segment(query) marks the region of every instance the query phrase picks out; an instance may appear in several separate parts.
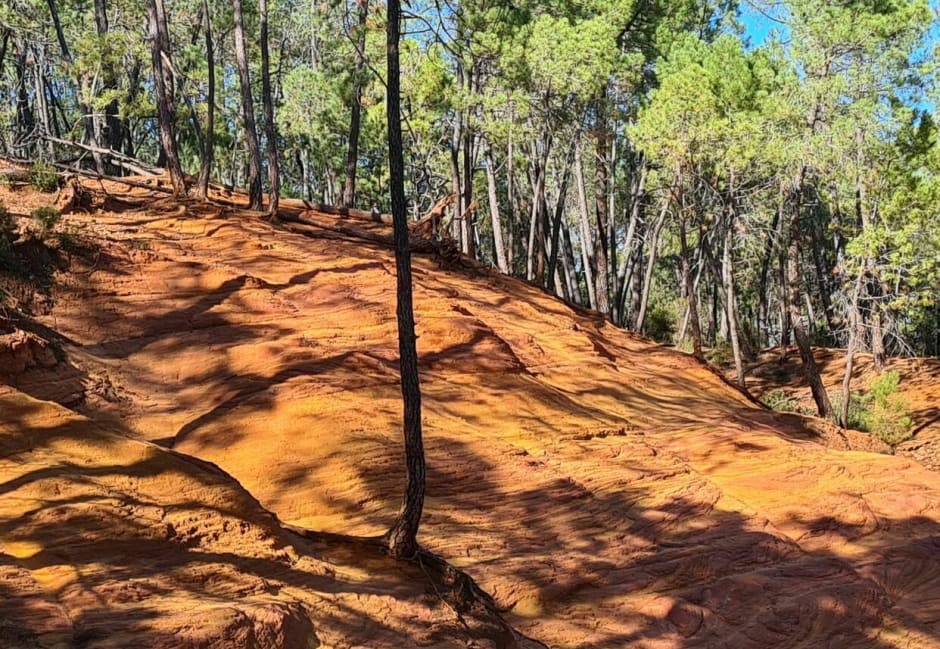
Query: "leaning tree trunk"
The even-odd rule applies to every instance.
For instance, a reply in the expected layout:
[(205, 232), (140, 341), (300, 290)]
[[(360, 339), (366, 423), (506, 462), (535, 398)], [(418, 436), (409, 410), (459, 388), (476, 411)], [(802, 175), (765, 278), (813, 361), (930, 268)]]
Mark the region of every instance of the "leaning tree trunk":
[(810, 387), (820, 417), (829, 418), (833, 417), (833, 410), (818, 370), (807, 334), (800, 303), (801, 299), (799, 267), (799, 238), (798, 217), (794, 217), (791, 229), (787, 260), (787, 273), (788, 307), (790, 325), (800, 353), (805, 378)]
[(594, 250), (589, 219), (589, 211), (586, 196), (585, 182), (581, 157), (581, 145), (579, 141), (575, 150), (575, 170), (578, 193), (579, 221), (581, 241), (582, 262), (590, 307), (596, 310), (597, 306), (594, 278), (595, 270)]
[(397, 311), (403, 417), (403, 423), (406, 475), (404, 496), (396, 521), (386, 536), (390, 554), (397, 558), (408, 558), (414, 556), (419, 548), (416, 538), (422, 514), (425, 488), (425, 464), (421, 425), (421, 401), (413, 306), (410, 250), (407, 222), (407, 209), (404, 188), (404, 162), (400, 115), (400, 82), (399, 49), (401, 12), (400, 0), (389, 0), (387, 6), (387, 109), (391, 202), (394, 232), (397, 284)]
[(486, 168), (489, 210), (491, 218), (491, 225), (493, 232), (495, 256), (498, 268), (502, 274), (509, 274), (509, 266), (506, 255), (502, 231), (502, 225), (499, 210), (495, 167), (495, 163), (492, 151), (492, 147), (488, 146), (486, 152)]
[(155, 93), (158, 112), (161, 145), (165, 158), (165, 163), (175, 195), (181, 195), (186, 192), (185, 183), (179, 158), (173, 116), (173, 76), (170, 67), (170, 47), (163, 0), (149, 0), (147, 6), (153, 61)]
[(249, 154), (248, 181), (249, 209), (259, 210), (263, 208), (261, 174), (261, 157), (254, 112), (253, 101), (243, 21), (243, 14), (241, 0), (233, 0), (233, 9), (235, 54), (240, 84), (244, 127)]
[(262, 100), (265, 119), (265, 132), (267, 143), (267, 151), (269, 186), (269, 199), (268, 212), (273, 216), (277, 215), (279, 203), (280, 179), (277, 146), (277, 125), (275, 119), (274, 104), (270, 76), (270, 63), (268, 29), (268, 17), (267, 0), (260, 0), (259, 4), (260, 24), (260, 36), (262, 91)]
[(693, 278), (686, 231), (686, 218), (681, 200), (677, 208), (681, 211), (679, 222), (680, 254), (682, 280), (689, 314), (689, 326), (691, 331), (693, 350), (693, 355), (700, 360), (704, 359), (702, 347), (702, 338), (695, 283)]
[(215, 72), (214, 49), (211, 26), (211, 15), (209, 11), (208, 0), (203, 0), (203, 11), (205, 23), (205, 42), (208, 72), (207, 103), (207, 116), (205, 130), (203, 155), (201, 160), (197, 191), (200, 198), (205, 201), (208, 196), (208, 187), (214, 155), (214, 124), (215, 102)]
[(365, 66), (366, 26), (368, 11), (368, 0), (357, 0), (358, 10), (358, 22), (356, 44), (356, 59), (354, 73), (354, 93), (351, 107), (346, 162), (346, 175), (343, 196), (343, 205), (348, 208), (352, 208), (355, 200), (355, 191), (358, 163), (358, 148), (360, 133), (363, 81), (363, 74)]

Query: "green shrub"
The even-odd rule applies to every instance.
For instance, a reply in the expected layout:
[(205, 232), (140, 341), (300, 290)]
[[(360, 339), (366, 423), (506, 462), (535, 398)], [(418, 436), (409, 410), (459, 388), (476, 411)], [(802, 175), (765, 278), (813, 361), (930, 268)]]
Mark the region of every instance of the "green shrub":
[(61, 212), (55, 208), (50, 206), (46, 206), (35, 209), (30, 213), (34, 223), (35, 234), (40, 240), (44, 240), (55, 228), (61, 218)]
[[(868, 391), (864, 393), (853, 392), (850, 397), (847, 422), (848, 427), (871, 433), (888, 444), (897, 444), (910, 438), (913, 421), (910, 414), (910, 407), (899, 393), (900, 375), (895, 369), (883, 373), (870, 383)], [(841, 396), (832, 399), (834, 409), (837, 414), (842, 412)]]
[(763, 404), (772, 410), (784, 412), (802, 412), (799, 402), (799, 400), (790, 394), (783, 390), (773, 390), (763, 394), (759, 399)]
[(733, 360), (733, 352), (731, 344), (725, 341), (718, 341), (714, 346), (705, 351), (706, 360), (711, 364), (719, 367), (730, 364)]
[(675, 313), (666, 306), (660, 303), (657, 303), (650, 306), (647, 312), (644, 324), (644, 332), (646, 336), (661, 343), (672, 343), (676, 334)]
[(894, 444), (910, 438), (913, 423), (910, 413), (910, 407), (898, 392), (900, 376), (895, 369), (884, 373), (870, 384), (869, 391), (866, 395), (866, 407), (862, 415), (863, 429), (871, 432), (887, 443)]
[(60, 178), (54, 167), (42, 162), (34, 164), (30, 170), (30, 182), (33, 187), (42, 192), (52, 192), (59, 188)]

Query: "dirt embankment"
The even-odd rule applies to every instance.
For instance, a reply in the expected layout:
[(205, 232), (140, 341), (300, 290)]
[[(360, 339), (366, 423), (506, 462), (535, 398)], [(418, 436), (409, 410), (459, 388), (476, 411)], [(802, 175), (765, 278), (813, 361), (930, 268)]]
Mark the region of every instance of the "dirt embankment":
[[(178, 610), (155, 608), (136, 629), (196, 626), (225, 635), (225, 621), (206, 627), (190, 622), (203, 613), (185, 606), (211, 587), (207, 601), (244, 620), (257, 599), (276, 607), (298, 606), (324, 646), (396, 646), (464, 646), (449, 610), (434, 606), (421, 578), (376, 556), (369, 563), (340, 540), (311, 547), (267, 518), (261, 506), (299, 528), (368, 536), (383, 532), (397, 509), (402, 482), (394, 311), (394, 263), (386, 225), (307, 211), (307, 224), (272, 225), (246, 212), (158, 202), (68, 217), (99, 243), (100, 255), (56, 277), (53, 310), (38, 321), (58, 335), (63, 357), (54, 367), (33, 366), (9, 381), (18, 392), (62, 402), (93, 420), (81, 426), (108, 431), (110, 449), (97, 470), (83, 471), (96, 447), (39, 422), (38, 444), (0, 462), (0, 483), (28, 489), (0, 515), (4, 559), (23, 580), (10, 590), (22, 602), (68, 609), (88, 600), (107, 610), (112, 596), (84, 574), (107, 574), (114, 585), (130, 583), (167, 551), (178, 571), (158, 569), (160, 583), (147, 589), (180, 597)], [(426, 254), (415, 258), (415, 289), (429, 476), (422, 542), (474, 576), (519, 631), (552, 647), (914, 648), (940, 646), (940, 476), (911, 459), (850, 450), (853, 440), (797, 416), (779, 416), (757, 407), (693, 359), (615, 329), (591, 313), (574, 310), (526, 284)], [(116, 558), (98, 540), (122, 528), (82, 514), (88, 489), (94, 502), (141, 535), (167, 535), (166, 516), (175, 536), (187, 529), (186, 502), (211, 511), (210, 530), (142, 544)], [(66, 511), (88, 544), (44, 525), (46, 512)], [(318, 582), (315, 567), (279, 572), (299, 559), (335, 572)], [(146, 473), (113, 468), (139, 465), (139, 456), (160, 458)], [(22, 445), (22, 427), (3, 415), (7, 434)], [(240, 487), (189, 456), (215, 463), (247, 489)], [(22, 463), (41, 446), (28, 473), (47, 480), (24, 480)], [(59, 471), (76, 490), (54, 495)], [(246, 534), (251, 562), (234, 561)], [(61, 585), (42, 576), (51, 565), (62, 571)], [(337, 623), (326, 601), (353, 621)], [(277, 624), (262, 620), (249, 626), (266, 630)], [(188, 486), (218, 479), (217, 488)]]
[[(940, 359), (918, 358), (894, 358), (888, 360), (885, 370), (896, 370), (900, 376), (898, 394), (908, 408), (913, 422), (912, 437), (895, 448), (896, 453), (916, 459), (936, 470), (940, 470)], [(795, 348), (777, 348), (764, 351), (756, 361), (747, 367), (748, 387), (757, 396), (778, 390), (794, 397), (809, 410), (814, 409), (810, 392), (803, 379), (801, 363)], [(840, 393), (845, 369), (845, 350), (814, 347), (814, 354), (824, 383), (830, 394)], [(852, 379), (852, 391), (867, 390), (869, 383), (877, 376), (870, 353), (857, 353), (855, 360)]]

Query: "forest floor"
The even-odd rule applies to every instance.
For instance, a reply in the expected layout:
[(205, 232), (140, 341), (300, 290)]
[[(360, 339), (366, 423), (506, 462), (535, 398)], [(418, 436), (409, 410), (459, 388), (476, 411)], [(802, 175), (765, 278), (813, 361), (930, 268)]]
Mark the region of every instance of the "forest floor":
[[(392, 563), (362, 538), (382, 534), (395, 516), (403, 484), (396, 351), (394, 259), (387, 224), (327, 214), (287, 200), (283, 209), (307, 223), (275, 224), (232, 206), (203, 206), (106, 184), (111, 198), (47, 197), (71, 207), (62, 227), (74, 233), (76, 252), (54, 254), (57, 265), (35, 298), (18, 297), (34, 314), (8, 324), (7, 360), (0, 360), (0, 552), (0, 646), (53, 646), (56, 640), (87, 646), (266, 647), (536, 646), (528, 637), (552, 647), (730, 648), (940, 648), (940, 474), (907, 457), (884, 455), (868, 435), (842, 431), (813, 418), (769, 412), (689, 356), (617, 329), (593, 313), (572, 308), (538, 289), (446, 254), (415, 256), (415, 292), (429, 488), (420, 541), (475, 578), (519, 635), (512, 636), (494, 610), (478, 607), (461, 615), (440, 603), (438, 585), (416, 565)], [(36, 198), (0, 187), (0, 198), (11, 210)]]
[[(914, 358), (889, 358), (885, 370), (896, 370), (900, 377), (898, 392), (912, 419), (911, 439), (898, 444), (894, 449), (895, 453), (915, 458), (933, 469), (940, 470), (940, 359)], [(798, 407), (809, 412), (816, 411), (810, 391), (803, 378), (799, 354), (795, 347), (785, 348), (774, 348), (763, 351), (755, 361), (747, 365), (745, 371), (749, 391), (759, 398), (774, 391), (781, 391), (794, 398)], [(827, 391), (832, 395), (840, 394), (845, 368), (845, 349), (814, 348), (814, 356)], [(870, 353), (857, 353), (855, 359), (851, 387), (852, 391), (866, 392), (870, 383), (877, 376)], [(728, 370), (727, 377), (733, 378), (733, 370)]]

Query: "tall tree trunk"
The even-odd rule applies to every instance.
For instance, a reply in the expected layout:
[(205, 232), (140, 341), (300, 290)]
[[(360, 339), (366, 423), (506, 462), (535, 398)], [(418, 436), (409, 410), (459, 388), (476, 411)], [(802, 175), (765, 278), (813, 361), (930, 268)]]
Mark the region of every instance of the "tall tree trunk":
[(734, 230), (735, 226), (734, 217), (732, 216), (725, 233), (723, 249), (722, 268), (725, 298), (726, 315), (738, 383), (742, 388), (746, 388), (746, 381), (744, 371), (739, 332), (734, 281), (732, 251), (734, 243)]
[(265, 118), (265, 130), (268, 167), (269, 187), (269, 199), (268, 212), (273, 216), (277, 215), (279, 204), (280, 181), (279, 164), (277, 146), (277, 125), (275, 117), (273, 94), (271, 84), (268, 25), (268, 11), (267, 0), (259, 0), (261, 65), (263, 110)]
[(771, 228), (771, 233), (766, 239), (764, 246), (764, 253), (761, 259), (761, 267), (758, 286), (758, 322), (757, 331), (758, 347), (761, 348), (767, 344), (768, 340), (767, 332), (769, 328), (768, 285), (769, 272), (773, 262), (775, 241), (779, 241), (778, 228), (781, 222), (780, 208), (774, 212)]
[(210, 179), (214, 156), (215, 90), (215, 72), (214, 45), (211, 24), (211, 15), (209, 9), (208, 0), (203, 0), (203, 14), (205, 22), (204, 38), (205, 42), (208, 76), (207, 99), (207, 116), (205, 130), (203, 155), (201, 159), (197, 195), (203, 200), (208, 199), (208, 186)]
[[(572, 146), (567, 155), (563, 172), (557, 200), (551, 229), (550, 252), (547, 275), (551, 280), (555, 275), (559, 251), (559, 243), (561, 227), (567, 195), (569, 181), (573, 154), (578, 142), (576, 140), (572, 142)], [(561, 286), (556, 286), (556, 292), (561, 291)]]
[(563, 270), (568, 289), (568, 294), (573, 302), (580, 304), (584, 303), (583, 298), (580, 291), (569, 230), (567, 226), (562, 225), (561, 249), (560, 251)]
[(343, 196), (343, 205), (348, 208), (354, 207), (356, 181), (358, 165), (358, 150), (360, 130), (363, 83), (363, 75), (365, 67), (366, 25), (368, 13), (368, 0), (357, 0), (358, 12), (358, 18), (356, 40), (356, 55), (354, 71), (354, 80), (353, 95), (350, 116), (346, 162), (346, 175)]
[(628, 271), (631, 267), (631, 261), (633, 257), (635, 236), (637, 227), (642, 217), (643, 209), (643, 200), (647, 170), (645, 159), (641, 159), (639, 171), (634, 173), (634, 180), (632, 184), (629, 215), (625, 240), (623, 258), (620, 262), (615, 281), (617, 288), (615, 292), (616, 298), (615, 304), (621, 323), (625, 323), (626, 309), (627, 288), (631, 281)]
[(401, 507), (395, 523), (386, 535), (390, 554), (397, 558), (408, 558), (415, 555), (419, 547), (416, 538), (422, 514), (425, 489), (425, 464), (421, 425), (421, 401), (413, 306), (410, 251), (407, 221), (407, 208), (404, 190), (404, 160), (401, 127), (399, 49), (401, 11), (399, 0), (389, 0), (387, 7), (387, 111), (391, 200), (394, 231), (397, 282), (397, 310), (401, 384), (403, 403), (403, 426), (406, 470), (405, 490)]
[[(780, 345), (783, 347), (789, 347), (791, 343), (792, 326), (789, 308), (787, 269), (788, 248), (782, 247), (779, 256), (779, 276), (778, 307), (780, 323)], [(781, 236), (781, 241), (785, 243), (785, 238)]]
[(491, 225), (493, 232), (495, 256), (500, 273), (509, 274), (509, 269), (503, 239), (501, 218), (500, 220), (495, 167), (495, 162), (493, 156), (492, 148), (488, 146), (486, 152), (486, 168), (489, 209), (491, 218)]
[(788, 306), (790, 325), (798, 346), (803, 368), (804, 377), (810, 387), (820, 417), (829, 418), (833, 417), (833, 410), (818, 370), (807, 334), (801, 308), (800, 274), (799, 267), (799, 216), (795, 215), (791, 224), (790, 240), (787, 258), (787, 270)]
[(160, 131), (160, 142), (164, 153), (166, 167), (169, 173), (174, 192), (178, 196), (186, 193), (185, 182), (179, 159), (173, 115), (174, 98), (173, 81), (171, 66), (169, 37), (163, 0), (149, 0), (147, 5), (153, 61), (155, 91)]
[(235, 55), (241, 92), (243, 121), (249, 156), (248, 161), (248, 177), (249, 209), (261, 210), (263, 206), (261, 172), (261, 155), (256, 125), (243, 20), (243, 13), (241, 0), (232, 0), (233, 8)]
[(609, 289), (609, 279), (610, 273), (608, 253), (609, 249), (608, 240), (607, 186), (608, 176), (607, 162), (608, 130), (606, 111), (607, 94), (605, 88), (596, 101), (595, 160), (595, 211), (597, 222), (595, 253), (596, 265), (595, 288), (597, 309), (606, 316), (610, 316)]
[(697, 293), (692, 274), (686, 230), (686, 217), (684, 213), (684, 207), (680, 201), (678, 207), (680, 211), (679, 226), (681, 271), (689, 316), (689, 325), (691, 330), (693, 350), (693, 355), (699, 359), (704, 359), (702, 347), (702, 338), (697, 301)]
[[(463, 252), (475, 259), (474, 230), (474, 225), (471, 208), (473, 196), (473, 139), (469, 128), (465, 128), (463, 135), (464, 141), (462, 149), (463, 177), (462, 187), (463, 191), (462, 206), (461, 232), (461, 238), (465, 243)], [(467, 86), (469, 90), (472, 86), (472, 68), (468, 73)]]
[(581, 157), (581, 146), (579, 141), (575, 149), (575, 171), (578, 194), (579, 216), (582, 257), (590, 308), (597, 310), (597, 305), (594, 275), (596, 268), (594, 256), (594, 248), (589, 217), (589, 212), (586, 195), (585, 181)]
[(649, 235), (649, 256), (646, 270), (643, 281), (643, 285), (639, 308), (634, 328), (637, 332), (642, 333), (648, 306), (649, 299), (658, 251), (659, 240), (668, 210), (669, 206), (669, 200), (664, 200), (659, 214), (652, 230)]
[(851, 395), (851, 383), (854, 366), (854, 358), (857, 348), (859, 339), (864, 333), (859, 316), (859, 301), (862, 284), (863, 273), (859, 273), (852, 293), (850, 297), (848, 318), (849, 334), (847, 347), (845, 372), (843, 377), (839, 418), (842, 428), (848, 428), (848, 417)]

